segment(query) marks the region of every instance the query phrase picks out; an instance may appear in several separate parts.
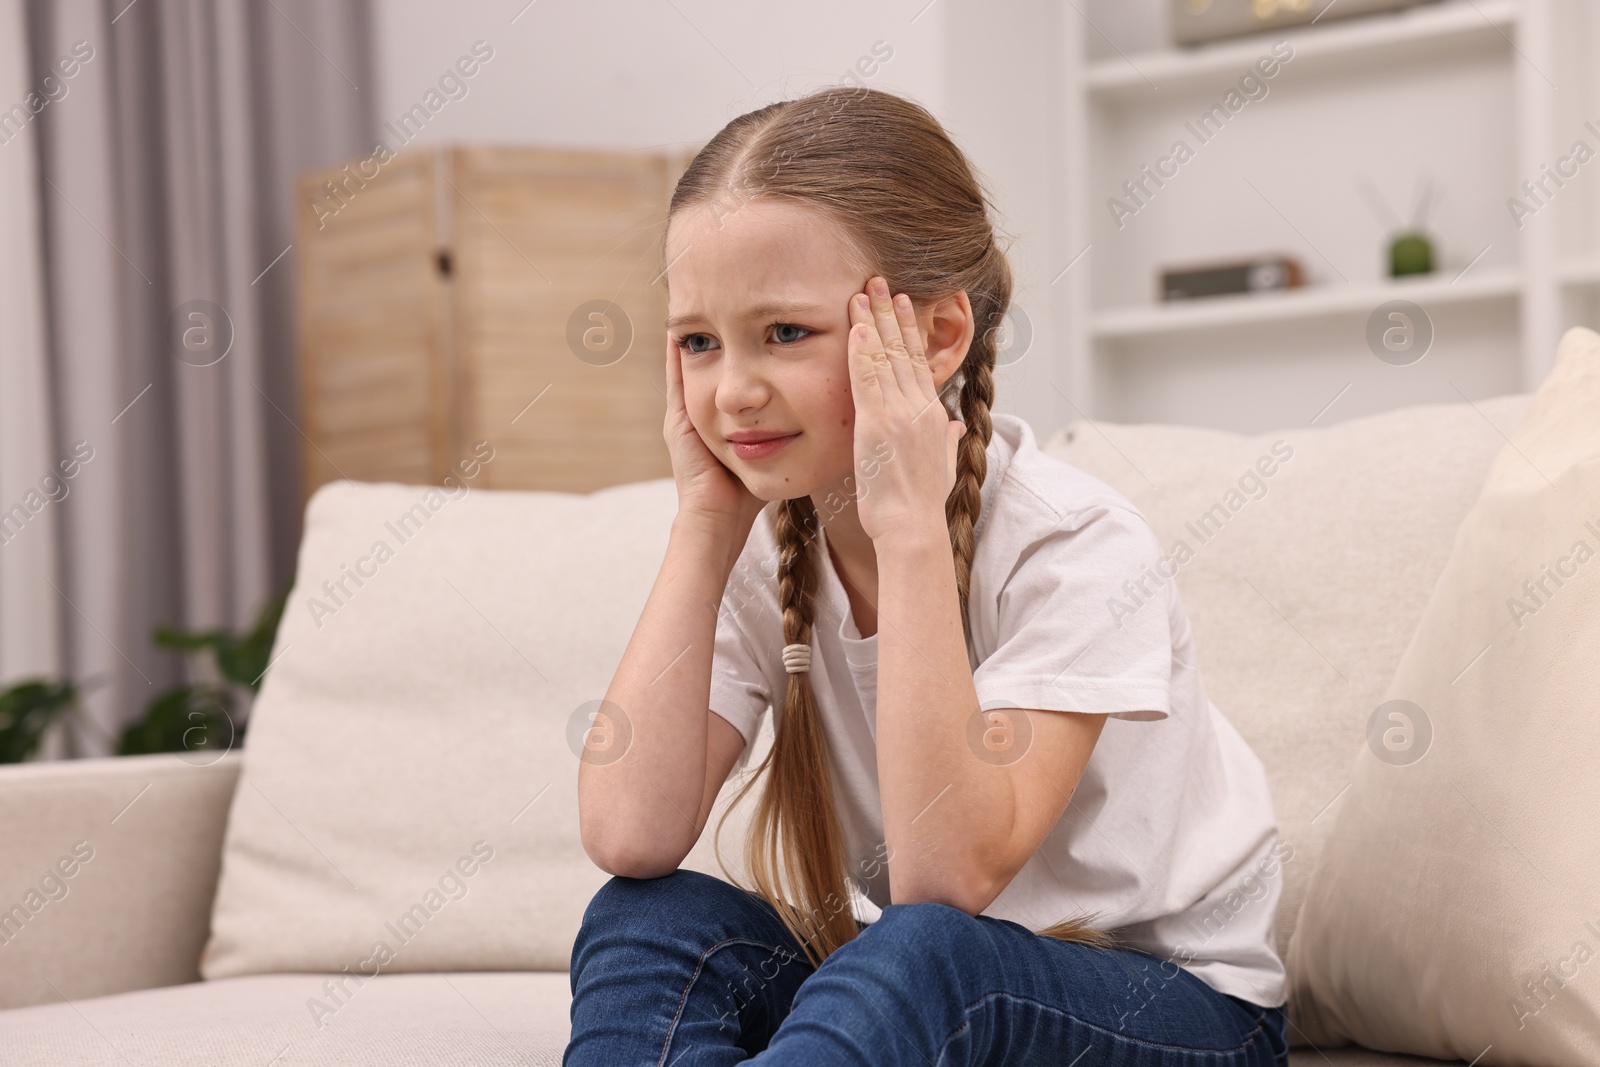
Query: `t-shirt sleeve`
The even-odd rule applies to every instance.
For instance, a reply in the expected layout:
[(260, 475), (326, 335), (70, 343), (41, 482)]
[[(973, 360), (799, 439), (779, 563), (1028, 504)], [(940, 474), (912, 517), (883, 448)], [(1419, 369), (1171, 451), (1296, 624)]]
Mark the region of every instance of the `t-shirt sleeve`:
[(747, 580), (741, 582), (742, 570), (736, 569), (719, 608), (712, 659), (709, 709), (732, 724), (744, 738), (747, 752), (759, 729), (762, 715), (770, 708), (771, 686), (756, 651), (759, 646), (746, 631), (746, 626), (758, 623), (765, 615), (760, 598), (764, 591)]
[(1153, 721), (1169, 717), (1172, 646), (1167, 597), (1168, 587), (1151, 568), (1162, 553), (1153, 531), (1140, 513), (1119, 506), (1076, 513), (1027, 547), (999, 593), (997, 647), (974, 669), (973, 680), (981, 709), (1014, 708), (1103, 713), (1116, 718)]

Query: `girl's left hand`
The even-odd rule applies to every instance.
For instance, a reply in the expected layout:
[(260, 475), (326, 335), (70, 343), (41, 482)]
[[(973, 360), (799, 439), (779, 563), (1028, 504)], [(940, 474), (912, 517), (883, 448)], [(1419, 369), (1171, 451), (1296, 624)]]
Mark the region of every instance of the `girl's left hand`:
[(848, 358), (855, 411), (854, 441), (859, 522), (873, 542), (903, 534), (914, 536), (946, 530), (945, 505), (955, 481), (957, 445), (967, 426), (950, 418), (938, 396), (910, 299), (902, 293), (892, 301), (884, 278), (873, 277), (864, 293), (851, 298)]

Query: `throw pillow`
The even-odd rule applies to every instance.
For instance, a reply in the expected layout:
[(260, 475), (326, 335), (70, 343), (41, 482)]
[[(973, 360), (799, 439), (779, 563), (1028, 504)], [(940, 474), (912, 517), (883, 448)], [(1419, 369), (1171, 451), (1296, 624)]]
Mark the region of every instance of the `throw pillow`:
[(1577, 327), (1562, 337), (1557, 365), (1534, 397), (1523, 422), (1495, 459), (1479, 498), (1457, 533), (1448, 562), (1349, 770), (1350, 784), (1312, 878), (1290, 949), (1291, 1004), (1306, 1037), (1318, 1044), (1352, 1040), (1370, 1048), (1491, 1064), (1578, 1067), (1600, 1061), (1600, 780), (1593, 771), (1600, 751), (1600, 334)]

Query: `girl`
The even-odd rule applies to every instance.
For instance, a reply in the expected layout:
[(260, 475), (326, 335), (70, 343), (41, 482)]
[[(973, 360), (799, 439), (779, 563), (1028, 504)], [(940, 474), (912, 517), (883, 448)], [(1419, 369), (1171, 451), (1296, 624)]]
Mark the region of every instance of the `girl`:
[[(836, 87), (736, 117), (692, 160), (671, 198), (663, 255), (669, 295), (666, 434), (680, 504), (661, 571), (605, 698), (614, 749), (579, 766), (584, 849), (611, 877), (589, 904), (573, 949), (570, 1065), (960, 1065), (1063, 1064), (1264, 1067), (1287, 1064), (1284, 969), (1272, 945), (1280, 843), (1262, 764), (1204, 694), (1178, 590), (1151, 570), (1163, 552), (1139, 511), (1106, 483), (1042, 453), (1022, 419), (993, 412), (995, 336), (1010, 303), (1010, 268), (994, 240), (987, 199), (962, 154), (927, 110), (882, 91)], [(754, 889), (679, 868), (770, 705), (774, 745), (737, 796), (763, 781), (744, 856)]]

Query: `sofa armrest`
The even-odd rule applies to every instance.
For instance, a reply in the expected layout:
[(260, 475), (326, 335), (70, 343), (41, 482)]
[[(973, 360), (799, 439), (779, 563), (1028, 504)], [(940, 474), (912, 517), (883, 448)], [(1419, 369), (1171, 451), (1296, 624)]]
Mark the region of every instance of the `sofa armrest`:
[(231, 751), (207, 765), (195, 765), (189, 755), (172, 754), (43, 762), (0, 766), (0, 959), (0, 1009), (198, 981), (198, 961), (208, 933), (227, 817), (243, 756)]

